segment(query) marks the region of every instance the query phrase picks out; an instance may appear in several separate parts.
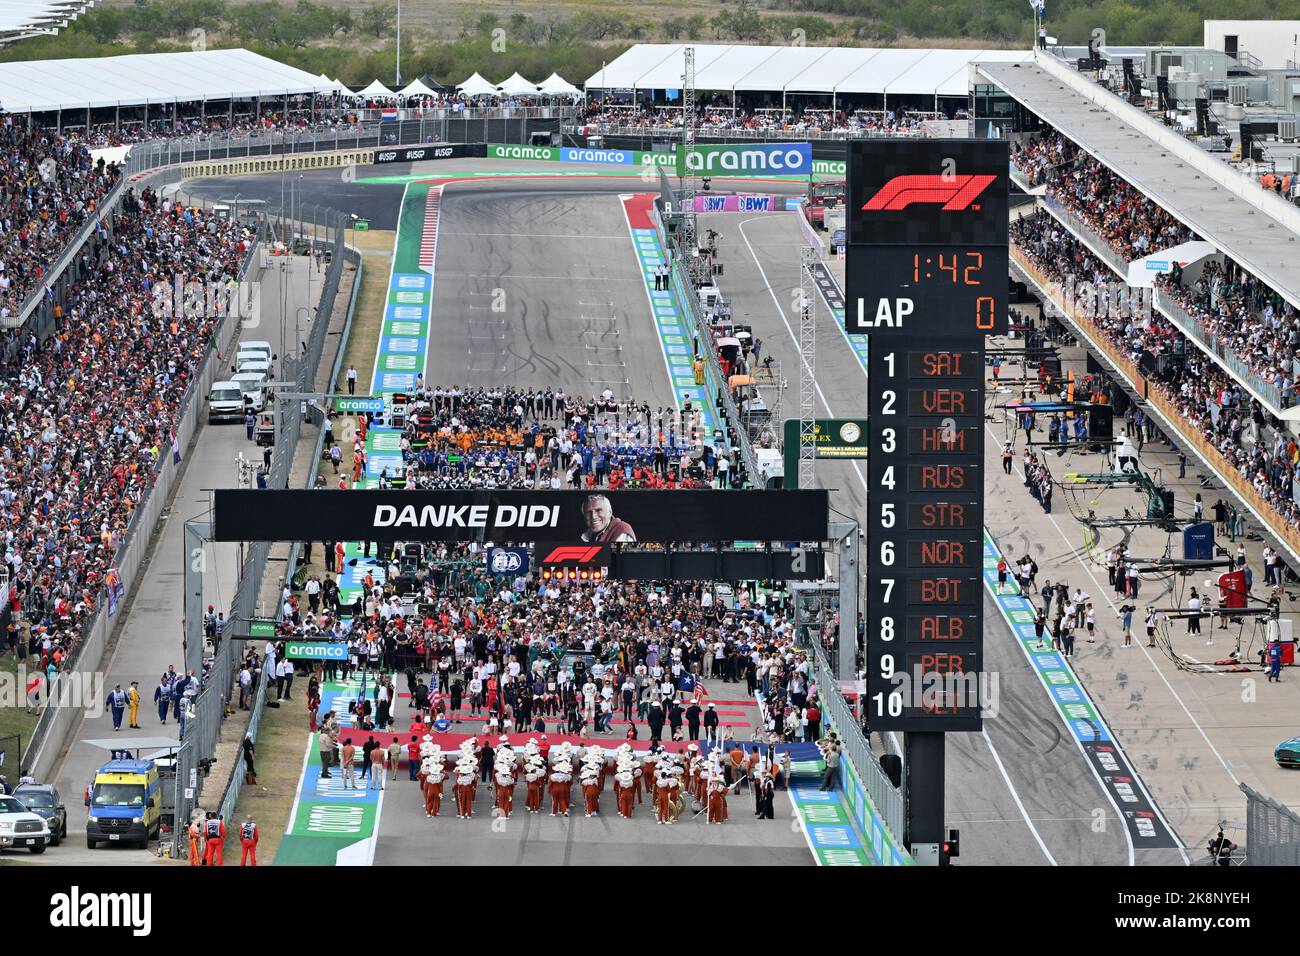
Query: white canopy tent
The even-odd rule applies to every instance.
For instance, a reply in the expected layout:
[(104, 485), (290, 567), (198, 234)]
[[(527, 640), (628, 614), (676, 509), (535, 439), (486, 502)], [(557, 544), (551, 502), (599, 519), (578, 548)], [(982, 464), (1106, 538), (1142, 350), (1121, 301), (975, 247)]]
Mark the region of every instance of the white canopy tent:
[[(822, 47), (791, 47), (691, 44), (695, 50), (697, 90), (712, 92), (754, 92), (821, 94), (833, 98), (841, 94), (920, 95), (939, 97), (964, 97), (969, 89), (969, 64), (982, 60), (1031, 62), (1031, 51), (1008, 50), (891, 49)], [(687, 44), (637, 44), (586, 80), (586, 90), (648, 91), (680, 88), (685, 70), (684, 53)]]
[(497, 87), (489, 82), (476, 72), (463, 83), (457, 85), (457, 90), (465, 97), (495, 96), (499, 94)]
[(391, 98), (397, 95), (376, 78), (373, 82), (359, 92), (360, 96), (368, 98)]
[(538, 84), (538, 92), (547, 95), (555, 95), (582, 96), (582, 91), (565, 80), (557, 74), (553, 72), (550, 76)]
[(239, 99), (334, 92), (330, 81), (243, 49), (129, 55), (113, 57), (0, 63), (0, 108), (9, 113), (39, 112)]
[(516, 72), (497, 86), (500, 94), (513, 96), (522, 95), (534, 95), (538, 93), (538, 86), (522, 77), (520, 73)]
[(436, 97), (440, 95), (437, 91), (432, 89), (423, 83), (419, 78), (410, 83), (397, 94), (402, 97), (425, 96)]

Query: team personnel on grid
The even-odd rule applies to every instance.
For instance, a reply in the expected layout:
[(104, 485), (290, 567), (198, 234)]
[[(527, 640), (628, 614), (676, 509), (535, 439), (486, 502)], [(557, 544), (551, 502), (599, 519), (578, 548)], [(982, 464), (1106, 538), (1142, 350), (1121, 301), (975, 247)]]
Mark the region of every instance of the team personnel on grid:
[(258, 828), (250, 813), (240, 827), (241, 855), (240, 866), (256, 866), (256, 848), (259, 837)]

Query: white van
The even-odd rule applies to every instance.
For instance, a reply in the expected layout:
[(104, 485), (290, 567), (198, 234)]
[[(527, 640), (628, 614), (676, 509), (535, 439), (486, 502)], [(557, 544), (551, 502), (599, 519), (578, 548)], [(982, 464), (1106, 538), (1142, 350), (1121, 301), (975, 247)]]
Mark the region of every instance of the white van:
[(229, 381), (213, 382), (208, 398), (208, 419), (210, 423), (222, 421), (243, 421), (245, 416), (244, 392), (239, 382)]
[(246, 352), (259, 351), (264, 353), (268, 362), (274, 359), (274, 351), (270, 342), (262, 340), (250, 340), (248, 341), (240, 341), (236, 347), (237, 351), (242, 352)]
[(251, 405), (254, 411), (259, 411), (263, 408), (265, 401), (263, 386), (266, 380), (262, 373), (249, 371), (236, 374), (231, 381), (241, 389), (244, 401), (247, 405)]
[(237, 357), (236, 370), (237, 374), (252, 373), (260, 374), (266, 382), (273, 379), (273, 370), (271, 364), (261, 358), (260, 352), (254, 357), (241, 360)]

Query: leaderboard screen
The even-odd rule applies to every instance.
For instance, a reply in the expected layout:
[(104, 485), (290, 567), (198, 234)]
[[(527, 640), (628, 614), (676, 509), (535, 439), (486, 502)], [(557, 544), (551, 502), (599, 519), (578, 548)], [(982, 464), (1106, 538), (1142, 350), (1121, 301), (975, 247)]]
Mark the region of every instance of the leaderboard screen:
[(995, 141), (872, 141), (850, 143), (846, 330), (869, 336), (868, 403), (871, 424), (866, 611), (867, 716), (871, 729), (913, 731), (977, 731), (982, 728), (980, 679), (983, 647), (984, 358), (985, 336), (1005, 331), (1007, 298), (1007, 144)]
[(971, 339), (969, 349), (932, 348), (930, 338), (874, 336), (868, 358), (873, 447), (869, 458), (867, 644), (869, 725), (873, 728), (904, 730), (976, 730), (980, 729), (979, 666), (982, 651), (983, 483), (982, 407), (983, 349), (981, 340)]

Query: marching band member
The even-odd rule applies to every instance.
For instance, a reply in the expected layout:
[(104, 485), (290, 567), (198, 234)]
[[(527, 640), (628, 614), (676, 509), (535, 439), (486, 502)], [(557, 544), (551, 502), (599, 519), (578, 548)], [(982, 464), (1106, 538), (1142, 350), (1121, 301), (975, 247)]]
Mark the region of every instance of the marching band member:
[(549, 777), (552, 805), (551, 815), (558, 815), (567, 816), (571, 797), (572, 766), (566, 754), (558, 760)]
[(427, 756), (422, 763), (421, 772), (424, 776), (423, 788), (426, 816), (435, 818), (439, 815), (446, 774), (444, 761), (440, 751), (434, 751)]
[(478, 776), (477, 758), (473, 754), (462, 749), (462, 753), (455, 767), (455, 779), (454, 792), (456, 800), (458, 819), (472, 819), (473, 805)]

